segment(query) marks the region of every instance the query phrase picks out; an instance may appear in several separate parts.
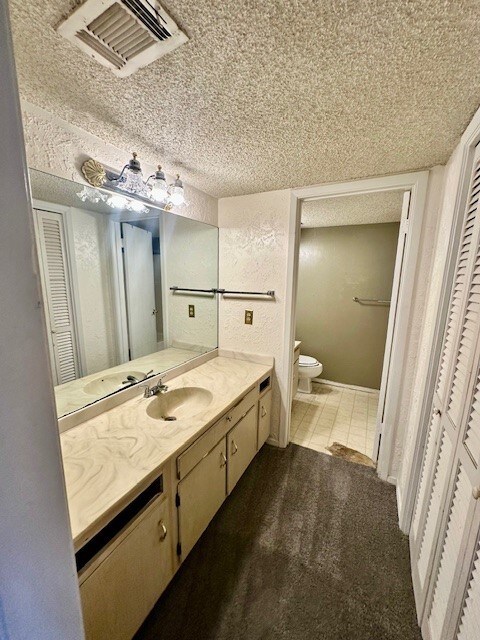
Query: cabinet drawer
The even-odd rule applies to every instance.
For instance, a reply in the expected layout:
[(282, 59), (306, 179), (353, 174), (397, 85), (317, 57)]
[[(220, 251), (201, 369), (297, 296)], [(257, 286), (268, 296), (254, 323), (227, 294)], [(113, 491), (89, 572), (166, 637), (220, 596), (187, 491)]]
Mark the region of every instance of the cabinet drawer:
[(177, 459), (177, 478), (181, 480), (201, 461), (226, 434), (247, 412), (255, 403), (258, 396), (257, 389), (252, 389), (228, 412), (221, 418), (206, 432), (201, 436), (183, 453)]
[(93, 571), (81, 582), (80, 589), (86, 636), (87, 640), (130, 640), (141, 625), (170, 580), (173, 574), (172, 537), (170, 526), (168, 500), (157, 498), (110, 547), (105, 550), (104, 558)]
[(250, 391), (226, 414), (218, 421), (217, 426), (218, 432), (221, 437), (225, 436), (229, 430), (239, 422), (256, 403), (258, 399), (258, 389), (256, 387)]
[(268, 438), (270, 434), (271, 418), (272, 392), (271, 390), (259, 399), (258, 428), (258, 437), (257, 448), (260, 449)]
[(225, 437), (218, 444), (178, 485), (178, 497), (177, 501), (179, 533), (179, 554), (184, 559), (208, 525), (226, 497), (226, 466), (227, 462)]
[(227, 435), (228, 466), (227, 477), (227, 485), (229, 494), (232, 491), (239, 479), (254, 457), (257, 451), (257, 405), (255, 404), (248, 412)]
[(177, 478), (180, 480), (184, 478), (202, 459), (208, 455), (218, 442), (220, 438), (218, 435), (217, 423), (210, 428), (182, 453), (177, 459)]

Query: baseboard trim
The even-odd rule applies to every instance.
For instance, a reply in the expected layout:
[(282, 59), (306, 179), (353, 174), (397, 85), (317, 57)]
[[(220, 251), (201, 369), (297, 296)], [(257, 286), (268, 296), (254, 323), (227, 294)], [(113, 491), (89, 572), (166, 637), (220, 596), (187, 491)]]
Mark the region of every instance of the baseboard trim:
[(325, 384), (330, 386), (334, 386), (351, 389), (374, 394), (378, 395), (380, 390), (353, 385), (341, 383), (324, 379), (325, 378), (320, 378), (316, 377), (318, 378), (313, 378), (313, 382), (321, 384)]
[(281, 447), (278, 439), (271, 436), (270, 435), (266, 441), (267, 445), (268, 444), (278, 448), (283, 448), (285, 447)]

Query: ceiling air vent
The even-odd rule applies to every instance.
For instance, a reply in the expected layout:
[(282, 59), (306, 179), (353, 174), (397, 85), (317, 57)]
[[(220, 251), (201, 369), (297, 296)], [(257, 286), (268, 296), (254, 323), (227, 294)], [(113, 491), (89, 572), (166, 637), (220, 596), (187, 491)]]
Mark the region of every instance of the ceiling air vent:
[(62, 35), (100, 63), (112, 70), (116, 76), (125, 77), (173, 50), (188, 40), (187, 36), (183, 33), (158, 2), (154, 0), (87, 0), (57, 27), (57, 31)]

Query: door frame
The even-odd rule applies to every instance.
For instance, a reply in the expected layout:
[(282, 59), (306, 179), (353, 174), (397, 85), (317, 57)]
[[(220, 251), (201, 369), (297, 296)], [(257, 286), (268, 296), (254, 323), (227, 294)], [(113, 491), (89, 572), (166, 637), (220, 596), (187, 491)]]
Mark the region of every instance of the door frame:
[[(396, 480), (389, 475), (394, 438), (394, 422), (399, 406), (401, 379), (404, 358), (403, 348), (406, 342), (412, 303), (417, 263), (429, 175), (429, 171), (423, 171), (338, 183), (331, 183), (291, 190), (289, 225), (289, 239), (284, 336), (284, 380), (290, 380), (293, 363), (293, 349), (295, 337), (300, 234), (301, 204), (304, 200), (350, 195), (358, 195), (396, 190), (411, 191), (411, 198), (401, 283), (394, 281), (393, 286), (399, 285), (399, 296), (397, 308), (395, 331), (392, 342), (388, 391), (385, 398), (384, 421), (392, 426), (383, 432), (378, 454), (377, 472), (380, 478), (392, 482)], [(291, 407), (293, 396), (291, 385), (286, 385), (286, 398), (282, 408), (279, 442), (280, 446), (286, 447), (290, 438)]]

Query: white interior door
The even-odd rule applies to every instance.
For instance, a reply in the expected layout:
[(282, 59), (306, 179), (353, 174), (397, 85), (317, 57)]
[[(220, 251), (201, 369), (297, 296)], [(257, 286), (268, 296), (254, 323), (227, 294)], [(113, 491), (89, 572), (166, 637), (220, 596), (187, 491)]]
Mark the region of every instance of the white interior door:
[(394, 341), (397, 314), (400, 301), (399, 297), (402, 280), (402, 274), (404, 267), (405, 250), (407, 241), (411, 193), (410, 191), (405, 191), (403, 197), (401, 219), (398, 239), (389, 315), (381, 381), (377, 419), (377, 427), (372, 457), (376, 461), (378, 458), (380, 444), (382, 436), (388, 427), (388, 417), (385, 411), (389, 386), (391, 370), (391, 365), (393, 353), (393, 346), (395, 343), (401, 345), (399, 348), (403, 348), (403, 344), (401, 340)]
[(72, 298), (71, 281), (67, 260), (64, 222), (61, 214), (42, 210), (35, 210), (35, 225), (37, 246), (39, 258), (40, 274), (47, 321), (48, 338), (54, 384), (57, 385), (72, 381), (78, 377), (79, 372), (77, 342), (75, 332)]
[(151, 232), (123, 222), (122, 227), (124, 252), (125, 282), (130, 359), (134, 359), (157, 351), (156, 320), (153, 254)]
[[(478, 549), (478, 510), (480, 447), (480, 247), (480, 150), (476, 152), (449, 308), (423, 463), (410, 535), (413, 580), (418, 614), (424, 637), (433, 640), (461, 637), (467, 640), (480, 637), (480, 600), (466, 586), (467, 580), (478, 580), (474, 571), (475, 554)], [(466, 618), (472, 598), (476, 598), (476, 618), (464, 623), (463, 636), (457, 635), (461, 616)], [(477, 532), (473, 527), (476, 518)]]

